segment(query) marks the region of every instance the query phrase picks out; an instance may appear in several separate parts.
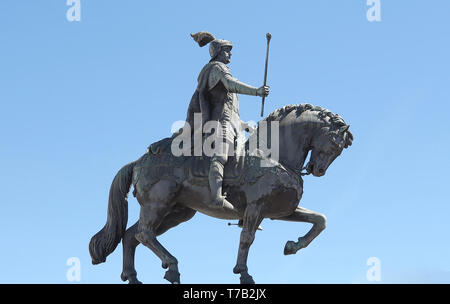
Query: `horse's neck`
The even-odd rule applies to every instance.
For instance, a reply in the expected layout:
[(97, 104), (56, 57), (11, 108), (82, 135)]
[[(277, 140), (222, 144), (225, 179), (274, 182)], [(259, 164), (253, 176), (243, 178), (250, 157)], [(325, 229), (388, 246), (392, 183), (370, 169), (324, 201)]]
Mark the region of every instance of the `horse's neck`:
[(307, 155), (311, 148), (311, 144), (314, 137), (319, 135), (320, 131), (324, 124), (324, 122), (313, 117), (309, 116), (298, 117), (289, 123), (285, 124), (280, 123), (279, 137), (280, 157), (280, 163), (294, 169), (299, 169), (303, 168)]
[[(271, 158), (292, 169), (299, 169), (303, 168), (306, 158), (311, 147), (311, 143), (314, 136), (318, 136), (320, 130), (323, 126), (324, 122), (311, 115), (303, 116), (294, 118), (290, 117), (286, 117), (283, 119), (290, 119), (287, 121), (279, 121), (278, 152), (279, 150), (278, 159), (274, 159), (272, 151)], [(271, 137), (272, 127), (270, 123), (267, 126), (267, 143), (258, 139), (258, 148), (265, 147), (269, 148), (273, 150)], [(261, 135), (259, 132), (265, 132), (258, 128), (257, 132)]]
[(286, 127), (280, 127), (279, 148), (280, 146), (279, 155), (279, 162), (293, 169), (301, 169), (303, 166), (306, 159), (308, 153), (309, 139), (308, 134), (294, 133), (288, 132)]

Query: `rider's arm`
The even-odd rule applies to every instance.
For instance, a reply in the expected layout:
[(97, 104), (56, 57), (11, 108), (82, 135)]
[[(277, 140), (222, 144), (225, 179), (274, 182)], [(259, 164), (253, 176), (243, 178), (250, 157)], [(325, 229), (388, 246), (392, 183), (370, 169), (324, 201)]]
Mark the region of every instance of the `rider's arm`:
[(235, 78), (233, 78), (229, 73), (225, 73), (221, 80), (227, 90), (232, 93), (236, 93), (248, 95), (258, 96), (257, 92), (257, 88), (246, 84), (241, 82)]
[(215, 63), (211, 71), (210, 77), (210, 88), (214, 87), (219, 81), (222, 82), (227, 91), (231, 93), (236, 93), (248, 95), (258, 96), (258, 88), (254, 87), (241, 82), (233, 77), (230, 73), (228, 68), (225, 64), (221, 63)]

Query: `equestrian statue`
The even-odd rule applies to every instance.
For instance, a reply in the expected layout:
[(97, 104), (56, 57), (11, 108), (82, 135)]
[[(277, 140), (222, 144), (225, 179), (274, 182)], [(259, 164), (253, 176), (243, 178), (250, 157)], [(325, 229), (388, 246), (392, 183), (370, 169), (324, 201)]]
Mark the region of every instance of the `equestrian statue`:
[[(257, 88), (239, 81), (231, 75), (229, 67), (232, 45), (231, 41), (216, 39), (210, 32), (190, 34), (201, 47), (209, 44), (210, 60), (203, 68), (198, 77), (198, 84), (189, 104), (185, 126), (172, 136), (152, 144), (143, 156), (121, 168), (114, 178), (110, 189), (106, 225), (90, 240), (89, 249), (93, 265), (105, 262), (108, 255), (112, 253), (121, 241), (123, 246), (123, 268), (121, 279), (130, 283), (140, 283), (134, 266), (135, 250), (140, 243), (151, 249), (161, 260), (163, 269), (167, 269), (164, 278), (172, 283), (181, 283), (177, 259), (166, 250), (157, 238), (168, 230), (191, 219), (197, 211), (219, 219), (238, 220), (242, 229), (236, 264), (232, 272), (240, 275), (240, 282), (244, 284), (255, 283), (246, 266), (249, 250), (261, 222), (265, 219), (313, 223), (312, 228), (296, 241), (288, 241), (284, 248), (284, 255), (293, 254), (306, 247), (325, 229), (327, 219), (324, 215), (299, 206), (303, 191), (303, 176), (310, 174), (317, 177), (323, 176), (332, 162), (348, 147), (352, 144), (353, 136), (343, 118), (322, 107), (305, 104), (287, 105), (272, 112), (254, 128), (240, 120), (238, 94), (258, 96), (264, 99), (269, 93), (269, 87), (265, 85)], [(127, 229), (128, 205), (127, 199), (131, 186), (141, 209), (139, 220)], [(282, 147), (275, 156), (260, 148), (276, 145)], [(190, 139), (180, 144), (180, 138)], [(246, 140), (244, 129), (250, 133)], [(262, 136), (267, 132), (273, 136)], [(309, 162), (304, 165), (309, 154)]]

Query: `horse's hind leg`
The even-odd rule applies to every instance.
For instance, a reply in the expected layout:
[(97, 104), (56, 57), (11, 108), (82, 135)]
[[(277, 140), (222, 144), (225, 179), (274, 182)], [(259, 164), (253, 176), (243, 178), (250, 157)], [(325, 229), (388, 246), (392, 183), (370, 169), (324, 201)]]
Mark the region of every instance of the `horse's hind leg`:
[(159, 242), (156, 238), (158, 229), (164, 219), (171, 211), (175, 204), (173, 198), (178, 187), (174, 181), (162, 180), (153, 186), (148, 195), (144, 198), (138, 196), (138, 200), (141, 205), (139, 224), (138, 229), (139, 233), (136, 235), (136, 239), (150, 249), (161, 259), (163, 268), (168, 269), (164, 278), (173, 283), (180, 283), (178, 268), (178, 260), (170, 254)]
[[(137, 279), (137, 273), (135, 269), (134, 263), (135, 257), (135, 249), (140, 243), (135, 237), (135, 235), (138, 231), (138, 222), (137, 222), (127, 230), (124, 236), (122, 241), (123, 249), (123, 271), (121, 277), (123, 281), (128, 280), (130, 284), (138, 284), (142, 283)], [(156, 231), (156, 235), (158, 236), (164, 233), (168, 230), (182, 223), (191, 219), (195, 215), (196, 211), (187, 207), (182, 206), (177, 204), (173, 209), (170, 214), (167, 215)]]
[(284, 255), (294, 254), (301, 249), (307, 247), (326, 227), (326, 217), (322, 214), (309, 210), (305, 208), (297, 207), (293, 214), (282, 218), (277, 218), (277, 220), (293, 221), (300, 222), (305, 222), (312, 223), (313, 227), (303, 237), (299, 237), (297, 242), (292, 241), (288, 241), (285, 246), (284, 251)]
[(123, 253), (123, 270), (121, 276), (122, 281), (128, 280), (130, 284), (138, 284), (142, 283), (137, 279), (137, 273), (135, 269), (134, 263), (135, 257), (135, 248), (139, 245), (139, 241), (134, 237), (138, 231), (138, 221), (135, 224), (126, 230), (125, 234), (122, 239)]
[(196, 211), (190, 208), (182, 206), (177, 204), (178, 205), (175, 205), (171, 212), (165, 217), (163, 221), (158, 228), (156, 232), (157, 236), (158, 236), (164, 233), (168, 230), (184, 222), (189, 220), (195, 215)]
[[(130, 284), (138, 284), (142, 283), (137, 279), (137, 273), (135, 269), (134, 263), (135, 257), (135, 249), (140, 243), (135, 237), (135, 235), (138, 231), (138, 221), (133, 226), (128, 229), (125, 234), (122, 241), (123, 249), (123, 271), (121, 277), (123, 281), (128, 280)], [(173, 209), (171, 213), (166, 216), (163, 221), (157, 229), (156, 234), (158, 236), (164, 233), (168, 230), (182, 223), (191, 219), (195, 215), (196, 211), (192, 209), (180, 205), (176, 205)]]

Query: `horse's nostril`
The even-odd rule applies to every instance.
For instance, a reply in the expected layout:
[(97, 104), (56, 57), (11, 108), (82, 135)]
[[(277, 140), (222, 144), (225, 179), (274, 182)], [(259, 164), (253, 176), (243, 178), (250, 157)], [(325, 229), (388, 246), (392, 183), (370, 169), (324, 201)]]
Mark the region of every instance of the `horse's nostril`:
[(319, 173), (322, 174), (324, 173), (324, 169), (319, 169)]

